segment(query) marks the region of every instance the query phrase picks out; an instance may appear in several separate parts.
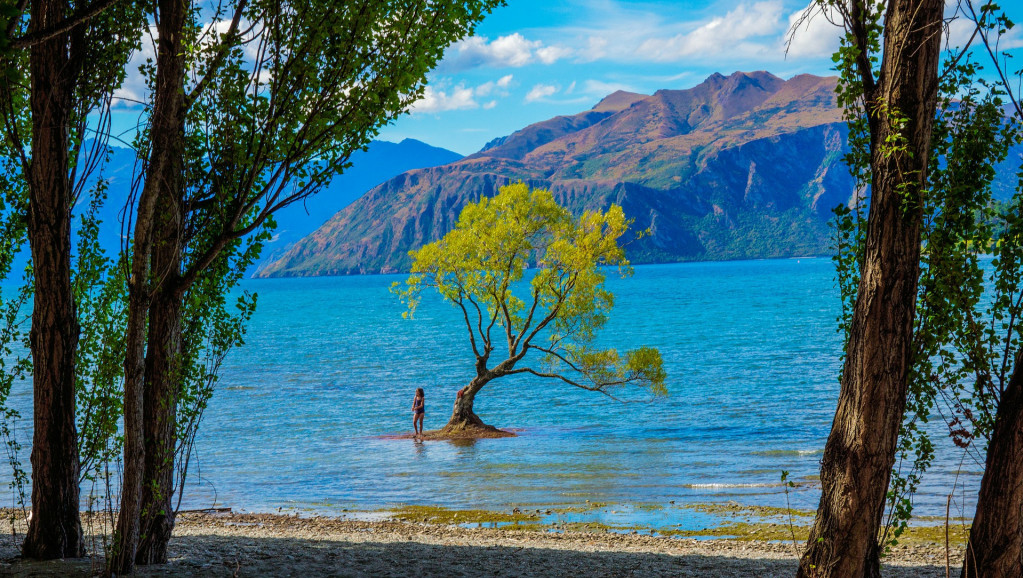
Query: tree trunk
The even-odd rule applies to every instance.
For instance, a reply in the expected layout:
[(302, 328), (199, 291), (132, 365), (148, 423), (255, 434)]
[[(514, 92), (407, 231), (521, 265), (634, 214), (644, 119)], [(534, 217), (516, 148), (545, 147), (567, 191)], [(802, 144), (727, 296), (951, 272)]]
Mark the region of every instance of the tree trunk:
[(185, 50), (182, 40), (188, 7), (180, 0), (159, 0), (157, 69), (152, 118), (150, 159), (137, 215), (133, 241), (132, 272), (129, 287), (128, 332), (126, 338), (124, 426), (125, 459), (121, 502), (116, 533), (116, 544), (111, 569), (118, 574), (127, 574), (133, 571), (141, 534), (143, 486), (152, 481), (146, 477), (145, 424), (146, 321), (151, 302), (150, 293), (158, 293), (166, 271), (159, 271), (152, 267), (153, 243), (162, 242), (153, 232), (157, 208), (165, 205), (165, 199), (179, 197), (181, 188), (183, 151)]
[[(166, 174), (163, 181), (169, 185), (160, 191), (154, 223), (151, 265), (154, 277), (160, 280), (159, 287), (149, 309), (149, 324), (144, 381), (146, 393), (143, 400), (144, 466), (140, 541), (135, 560), (140, 565), (167, 563), (167, 547), (174, 525), (174, 513), (172, 505), (176, 419), (179, 385), (182, 378), (180, 371), (181, 348), (182, 302), (178, 287), (181, 274), (183, 229), (182, 162), (171, 162), (166, 165), (173, 174)], [(183, 159), (183, 149), (172, 150), (173, 159)]]
[(461, 396), (456, 398), (451, 417), (448, 424), (441, 430), (446, 433), (460, 432), (469, 429), (484, 429), (497, 431), (494, 427), (483, 423), (481, 419), (473, 412), (473, 404), (475, 395), (491, 380), (485, 376), (477, 376), (464, 388), (464, 392)]
[(152, 269), (163, 282), (149, 309), (149, 331), (145, 369), (144, 427), (145, 435), (145, 460), (141, 516), (141, 535), (135, 562), (142, 565), (167, 563), (167, 547), (174, 525), (174, 511), (172, 506), (176, 418), (179, 386), (182, 376), (180, 372), (181, 348), (182, 302), (177, 286), (181, 271), (182, 203), (180, 198), (172, 199), (165, 196), (160, 199), (154, 236), (156, 240), (153, 252)]
[[(882, 78), (866, 99), (870, 118), (872, 186), (861, 278), (852, 318), (837, 410), (821, 463), (822, 494), (817, 514), (797, 575), (801, 577), (873, 577), (880, 576), (877, 539), (906, 401), (908, 371), (912, 362), (912, 335), (919, 271), (922, 191), (924, 187), (937, 94), (937, 68), (941, 37), (942, 0), (895, 0), (888, 5), (885, 26)], [(905, 120), (904, 126), (890, 118), (896, 110)]]
[[(30, 53), (32, 127), (33, 131), (31, 164), (28, 176), (29, 190), (28, 236), (34, 269), (35, 291), (30, 338), (33, 361), (34, 419), (33, 449), (31, 453), (32, 475), (32, 517), (23, 547), (24, 557), (39, 559), (78, 557), (85, 555), (79, 511), (79, 465), (75, 416), (75, 357), (79, 331), (70, 278), (72, 188), (69, 177), (69, 137), (75, 84), (80, 68), (69, 55), (69, 35), (64, 34), (34, 45)], [(45, 29), (61, 21), (69, 10), (65, 2), (41, 0), (31, 3), (31, 32)]]
[(1006, 578), (1023, 576), (1023, 350), (1016, 355), (1014, 371), (1007, 388), (1001, 395), (987, 455), (985, 472), (982, 481), (976, 510), (966, 550), (962, 578)]

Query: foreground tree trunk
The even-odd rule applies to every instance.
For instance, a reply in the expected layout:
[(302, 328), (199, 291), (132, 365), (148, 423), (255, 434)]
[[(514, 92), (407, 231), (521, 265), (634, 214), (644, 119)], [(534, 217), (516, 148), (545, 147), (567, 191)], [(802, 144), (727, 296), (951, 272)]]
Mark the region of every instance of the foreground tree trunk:
[(921, 232), (921, 196), (925, 183), (938, 85), (937, 78), (943, 4), (942, 0), (896, 0), (890, 3), (886, 14), (882, 74), (875, 85), (872, 78), (864, 78), (865, 103), (870, 117), (872, 188), (861, 276), (850, 328), (837, 410), (821, 463), (822, 494), (817, 514), (797, 575), (801, 577), (875, 577), (880, 576), (877, 539), (906, 401), (908, 371), (912, 361), (912, 332), (917, 293)]
[(178, 388), (182, 378), (180, 374), (182, 311), (182, 301), (177, 289), (181, 269), (182, 207), (181, 199), (161, 197), (157, 213), (152, 268), (162, 281), (149, 309), (149, 331), (145, 364), (144, 431), (144, 478), (141, 515), (141, 535), (135, 563), (142, 565), (167, 563), (167, 548), (174, 526), (173, 496)]
[(982, 481), (976, 510), (966, 550), (962, 578), (1006, 578), (1023, 576), (1023, 349), (1016, 356), (1014, 370), (1007, 388), (1001, 395), (987, 455), (985, 472)]
[(182, 39), (188, 8), (179, 0), (161, 0), (158, 4), (158, 35), (157, 70), (152, 118), (150, 159), (136, 217), (129, 291), (128, 326), (125, 345), (124, 464), (121, 503), (116, 532), (116, 541), (111, 569), (118, 574), (128, 574), (133, 571), (142, 531), (143, 487), (155, 481), (146, 476), (146, 421), (145, 417), (146, 391), (146, 329), (152, 293), (158, 292), (167, 270), (159, 271), (152, 265), (153, 245), (163, 240), (155, 238), (157, 208), (165, 205), (165, 198), (176, 198), (181, 189), (184, 113), (185, 48)]
[[(73, 106), (74, 87), (81, 68), (69, 46), (74, 44), (69, 34), (62, 34), (32, 46), (30, 56), (32, 126), (32, 155), (29, 173), (29, 210), (28, 233), (34, 270), (35, 291), (30, 338), (33, 361), (34, 421), (33, 448), (31, 453), (32, 475), (32, 517), (23, 547), (25, 558), (48, 559), (84, 556), (84, 549), (79, 510), (79, 467), (75, 413), (75, 356), (79, 332), (70, 277), (70, 224), (73, 192), (69, 177), (69, 135)], [(48, 0), (32, 1), (30, 32), (44, 30), (62, 21), (70, 10), (65, 2)]]

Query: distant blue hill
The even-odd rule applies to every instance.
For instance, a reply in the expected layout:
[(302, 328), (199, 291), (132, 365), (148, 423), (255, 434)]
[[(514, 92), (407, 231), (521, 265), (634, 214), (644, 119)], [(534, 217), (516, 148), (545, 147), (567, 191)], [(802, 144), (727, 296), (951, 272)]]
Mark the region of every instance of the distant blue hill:
[(372, 188), (392, 178), (409, 170), (433, 167), (447, 164), (462, 159), (462, 155), (449, 150), (432, 146), (417, 140), (406, 139), (398, 143), (383, 141), (373, 141), (367, 151), (354, 153), (351, 158), (352, 166), (318, 193), (275, 214), (277, 225), (274, 239), (264, 250), (261, 261), (266, 261), (273, 255), (280, 254), (294, 243), (318, 228), (336, 213), (350, 204)]
[[(406, 171), (444, 165), (461, 159), (463, 155), (411, 139), (406, 139), (398, 143), (383, 141), (372, 141), (367, 150), (354, 153), (351, 158), (352, 166), (336, 177), (318, 193), (275, 214), (277, 226), (274, 238), (263, 251), (262, 262), (282, 253), (295, 242), (317, 229), (332, 216), (372, 188)], [(124, 208), (130, 194), (136, 156), (131, 149), (113, 146), (109, 161), (102, 169), (102, 176), (109, 181), (107, 201), (100, 211), (101, 227), (100, 244), (110, 257), (116, 256), (121, 247), (122, 234), (127, 234), (124, 222)], [(88, 189), (81, 197), (75, 211), (73, 229), (77, 233), (79, 216), (88, 200)], [(26, 249), (14, 265), (12, 278), (23, 268), (27, 260), (27, 244)]]

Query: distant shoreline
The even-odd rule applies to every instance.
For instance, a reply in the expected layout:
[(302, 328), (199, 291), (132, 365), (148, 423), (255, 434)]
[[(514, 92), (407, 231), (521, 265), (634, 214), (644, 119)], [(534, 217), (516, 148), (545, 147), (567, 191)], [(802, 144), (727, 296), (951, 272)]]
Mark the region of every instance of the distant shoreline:
[[(738, 258), (703, 259), (697, 258), (674, 261), (650, 261), (630, 262), (633, 268), (653, 267), (679, 265), (692, 265), (722, 263), (757, 262), (770, 261), (788, 261), (806, 259), (832, 259), (834, 255), (827, 253), (814, 254), (750, 258), (746, 257)], [(404, 277), (409, 275), (409, 271), (390, 271), (386, 272), (376, 271), (366, 272), (298, 274), (287, 274), (263, 276), (257, 274), (260, 270), (256, 270), (246, 276), (246, 280), (263, 281), (319, 278), (380, 277)], [(602, 266), (602, 268), (611, 269), (616, 267)], [(528, 268), (527, 271), (531, 271), (535, 268)]]

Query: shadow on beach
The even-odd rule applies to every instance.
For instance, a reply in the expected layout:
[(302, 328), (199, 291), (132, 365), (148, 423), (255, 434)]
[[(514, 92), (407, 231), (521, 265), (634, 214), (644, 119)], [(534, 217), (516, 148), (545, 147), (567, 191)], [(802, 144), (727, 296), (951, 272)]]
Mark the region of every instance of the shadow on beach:
[[(174, 537), (170, 548), (172, 563), (139, 569), (138, 576), (275, 576), (474, 577), (676, 577), (680, 576), (719, 577), (792, 577), (797, 566), (794, 559), (742, 558), (694, 554), (665, 554), (623, 551), (585, 551), (585, 544), (576, 543), (569, 549), (508, 545), (440, 545), (414, 541), (358, 542), (354, 541), (210, 535)], [(17, 577), (90, 576), (101, 570), (101, 560), (38, 562), (15, 561), (10, 558), (16, 552), (11, 537), (7, 536), (0, 546), (4, 559), (0, 566), (0, 575)], [(885, 577), (937, 577), (946, 575), (943, 566), (885, 566), (882, 572)]]

